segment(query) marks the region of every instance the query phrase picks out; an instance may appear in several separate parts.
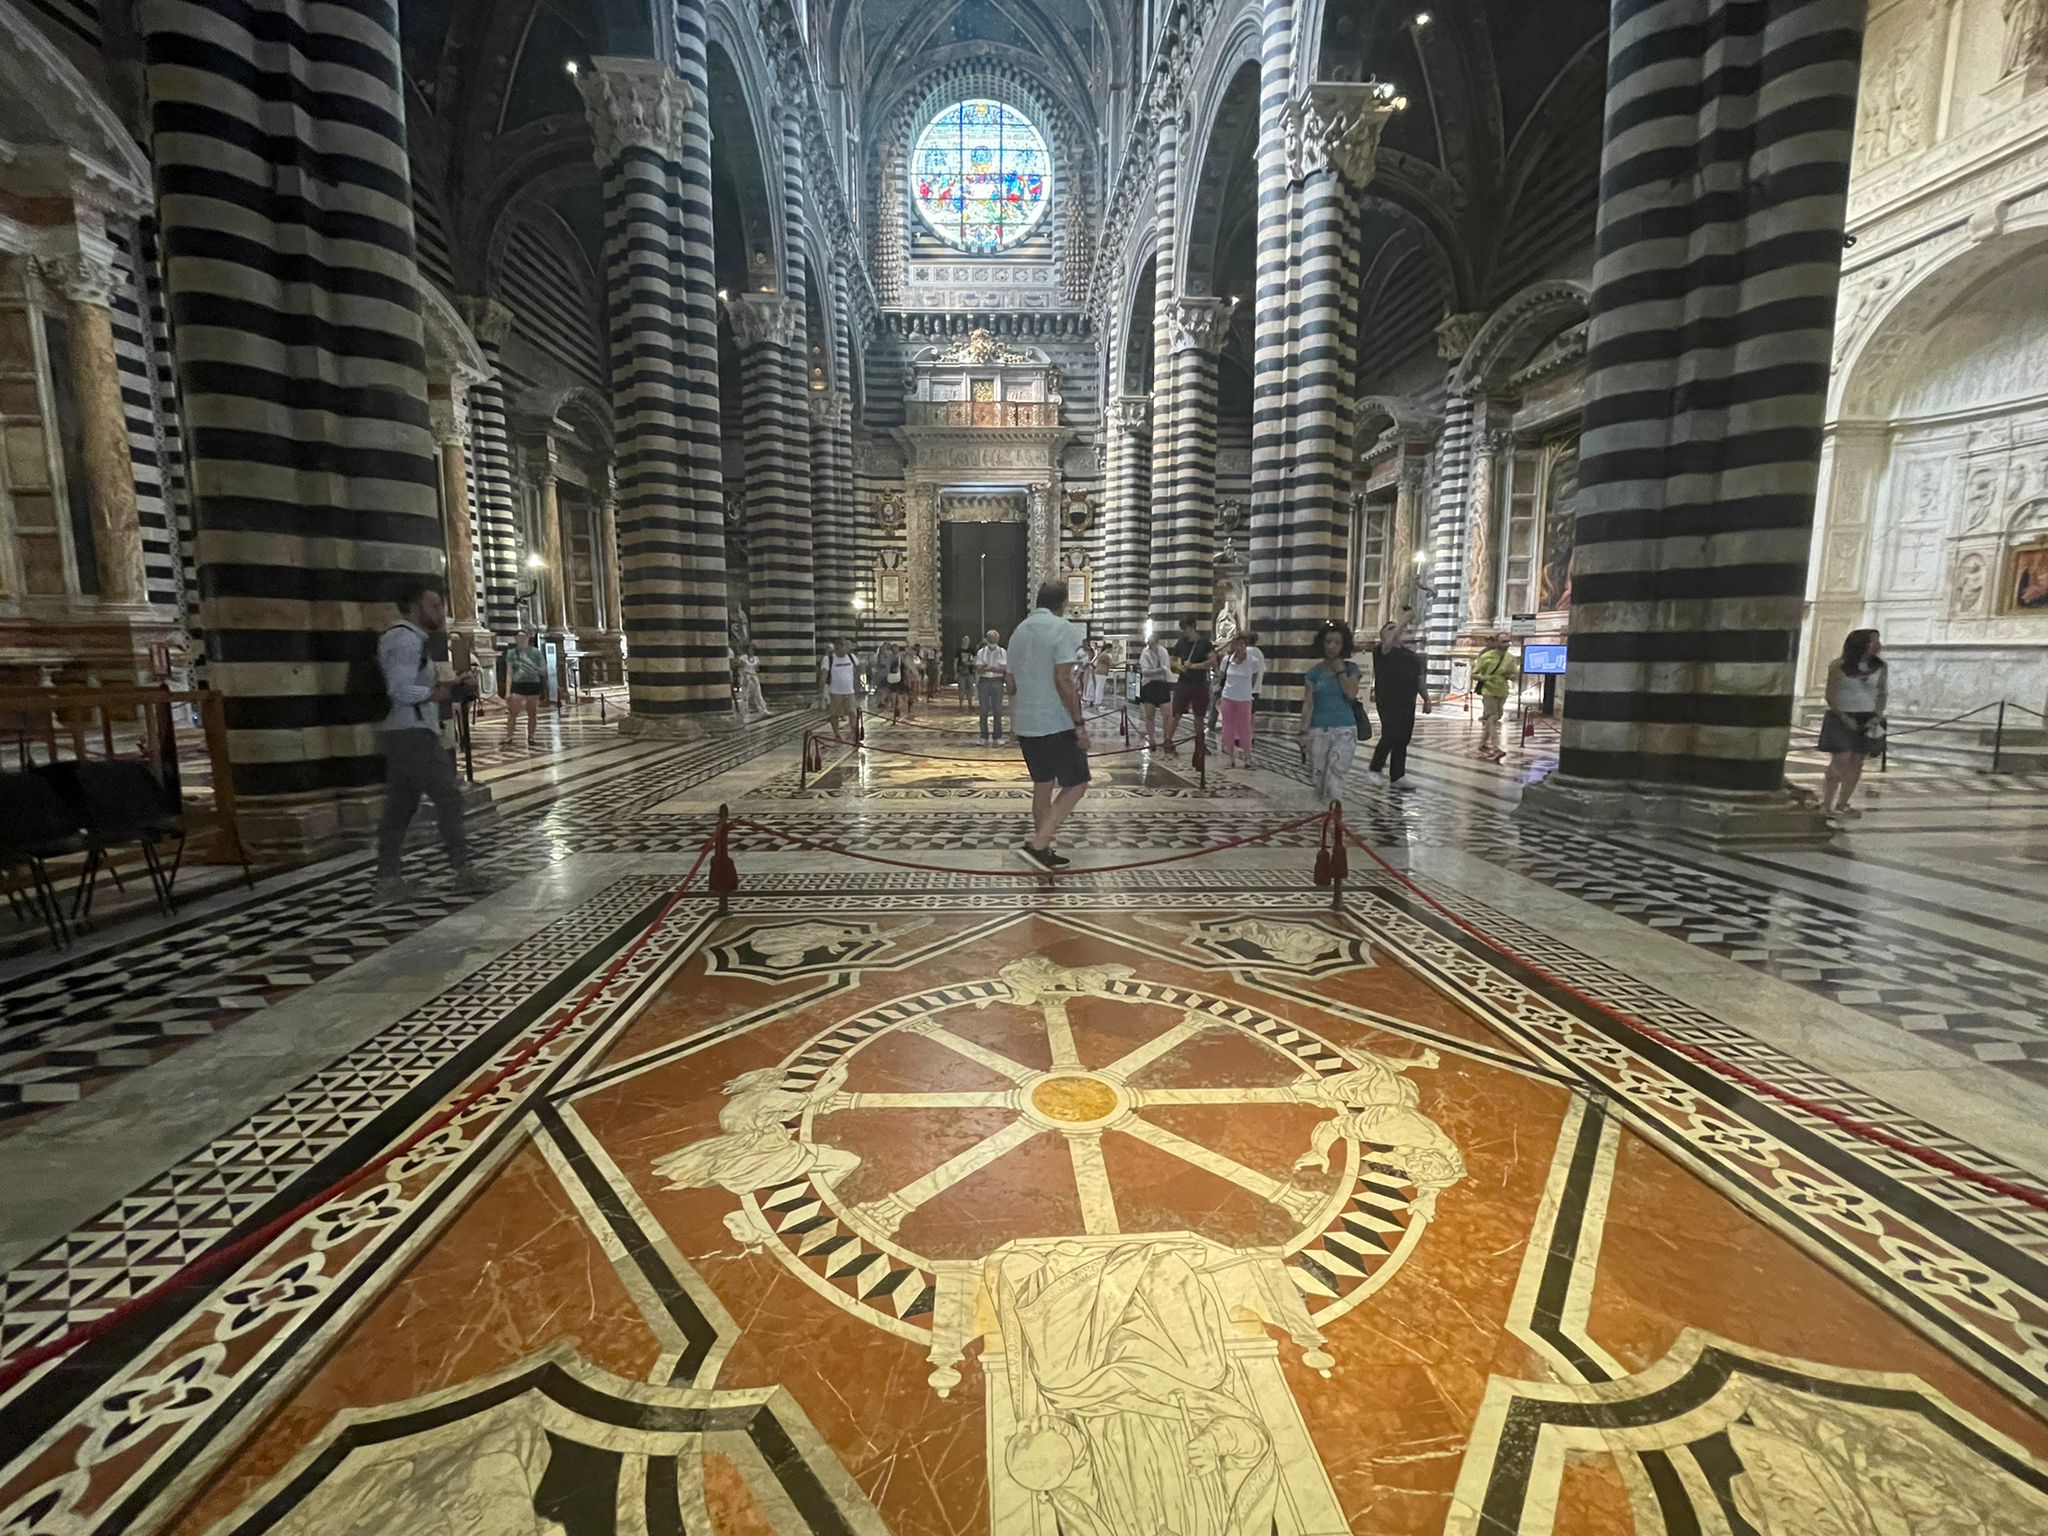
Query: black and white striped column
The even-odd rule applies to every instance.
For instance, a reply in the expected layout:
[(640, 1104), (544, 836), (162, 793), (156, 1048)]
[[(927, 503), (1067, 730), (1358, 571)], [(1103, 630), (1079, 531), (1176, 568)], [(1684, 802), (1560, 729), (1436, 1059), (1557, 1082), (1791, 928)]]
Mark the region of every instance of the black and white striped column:
[(1122, 640), (1133, 653), (1143, 637), (1151, 590), (1152, 505), (1151, 500), (1151, 396), (1127, 395), (1115, 398), (1105, 414), (1108, 434), (1107, 495), (1103, 537), (1104, 579), (1098, 605), (1104, 630), (1112, 640)]
[(490, 632), (501, 645), (509, 642), (519, 626), (518, 600), (521, 560), (510, 433), (500, 368), (501, 349), (511, 327), (511, 312), (501, 303), (484, 297), (463, 299), (460, 308), (493, 372), (470, 390), (472, 462), (478, 501), (478, 547), (485, 618)]
[(1155, 483), (1151, 549), (1149, 606), (1159, 632), (1170, 632), (1182, 618), (1192, 618), (1206, 633), (1213, 616), (1214, 593), (1217, 360), (1235, 306), (1228, 299), (1181, 297), (1162, 311), (1158, 320), (1168, 339), (1172, 384), (1170, 412), (1164, 426), (1155, 425), (1154, 476), (1163, 475), (1167, 488), (1162, 498)]
[(820, 652), (833, 639), (850, 640), (855, 562), (851, 506), (851, 399), (843, 389), (831, 387), (809, 392), (810, 448), (815, 545), (816, 625)]
[(1277, 504), (1254, 501), (1252, 621), (1269, 659), (1306, 665), (1320, 624), (1343, 617), (1348, 585), (1360, 232), (1358, 191), (1371, 180), (1381, 130), (1393, 111), (1391, 89), (1370, 84), (1321, 82), (1308, 89), (1288, 106), (1289, 180), (1298, 214), (1284, 351), (1291, 361)]
[(351, 664), (367, 664), (407, 577), (437, 575), (441, 562), (436, 466), (428, 417), (396, 9), (312, 0), (253, 0), (231, 7), (188, 0), (143, 0), (140, 9), (168, 304), (183, 408), (210, 686), (222, 694), (244, 839), (260, 849), (322, 850), (368, 813), (382, 767), (373, 726), (382, 703), (350, 691)]
[(1171, 633), (1178, 616), (1155, 605), (1162, 590), (1156, 563), (1157, 540), (1167, 521), (1166, 510), (1171, 499), (1174, 374), (1172, 339), (1166, 318), (1179, 297), (1178, 214), (1178, 155), (1181, 108), (1177, 103), (1165, 105), (1155, 144), (1154, 216), (1155, 220), (1152, 437), (1149, 480), (1152, 575), (1146, 610), (1156, 629)]
[(1688, 835), (1726, 839), (1793, 834), (1811, 826), (1783, 789), (1837, 287), (1865, 5), (1856, 0), (1614, 0), (1575, 553), (1570, 668), (1559, 770), (1525, 802), (1543, 813), (1663, 824)]
[(644, 59), (597, 58), (579, 74), (604, 184), (608, 315), (618, 494), (617, 517), (631, 712), (620, 729), (634, 735), (685, 735), (732, 720), (727, 638), (708, 120), (706, 116), (706, 25), (703, 7), (686, 1), (676, 7), (677, 69)]
[[(1290, 339), (1293, 323), (1292, 277), (1297, 192), (1291, 138), (1296, 126), (1294, 79), (1295, 0), (1262, 0), (1260, 48), (1261, 67), (1256, 168), (1257, 213), (1255, 222), (1251, 490), (1246, 623), (1258, 631), (1285, 600), (1280, 553), (1291, 523), (1287, 503), (1289, 394), (1293, 368)], [(1268, 688), (1265, 696), (1276, 703), (1285, 691)]]
[(864, 562), (856, 505), (853, 445), (854, 326), (848, 257), (835, 258), (831, 268), (832, 300), (830, 315), (838, 366), (828, 437), (829, 461), (832, 468), (828, 511), (835, 528), (834, 556), (830, 569), (820, 578), (820, 640), (852, 638), (855, 617), (854, 598), (863, 594)]
[[(1431, 593), (1424, 636), (1430, 686), (1440, 692), (1448, 688), (1452, 655), (1463, 616), (1466, 591), (1466, 540), (1476, 403), (1471, 393), (1453, 389), (1445, 398), (1443, 424), (1434, 456), (1434, 481), (1430, 506), (1426, 559), (1421, 578)], [(1484, 316), (1470, 313), (1450, 315), (1437, 326), (1438, 357), (1449, 364), (1454, 378)]]
[(745, 507), (748, 560), (748, 606), (753, 640), (761, 658), (764, 689), (783, 693), (812, 688), (816, 665), (814, 626), (809, 409), (804, 394), (804, 308), (799, 295), (755, 293), (733, 296), (727, 307), (741, 355)]

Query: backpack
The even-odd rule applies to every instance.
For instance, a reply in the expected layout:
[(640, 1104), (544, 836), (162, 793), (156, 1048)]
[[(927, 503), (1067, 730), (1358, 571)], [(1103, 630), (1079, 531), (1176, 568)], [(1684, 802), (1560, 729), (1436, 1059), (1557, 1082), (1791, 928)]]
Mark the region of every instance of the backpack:
[[(374, 633), (362, 631), (351, 636), (345, 703), (347, 724), (376, 724), (388, 716), (393, 708), (382, 672), (378, 654), (382, 641), (393, 629), (408, 627), (400, 620)], [(438, 727), (440, 720), (438, 706), (423, 702), (413, 707), (422, 725)], [(424, 656), (431, 661), (434, 637), (425, 637)]]

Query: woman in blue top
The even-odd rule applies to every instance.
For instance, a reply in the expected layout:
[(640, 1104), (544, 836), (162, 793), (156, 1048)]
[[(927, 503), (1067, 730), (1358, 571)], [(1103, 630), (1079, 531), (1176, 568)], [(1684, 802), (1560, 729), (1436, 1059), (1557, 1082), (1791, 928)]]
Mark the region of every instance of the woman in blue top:
[(1352, 630), (1340, 621), (1324, 622), (1317, 641), (1322, 660), (1306, 674), (1300, 732), (1312, 788), (1320, 805), (1342, 800), (1358, 737), (1354, 705), (1359, 695), (1361, 669), (1349, 660), (1355, 642)]

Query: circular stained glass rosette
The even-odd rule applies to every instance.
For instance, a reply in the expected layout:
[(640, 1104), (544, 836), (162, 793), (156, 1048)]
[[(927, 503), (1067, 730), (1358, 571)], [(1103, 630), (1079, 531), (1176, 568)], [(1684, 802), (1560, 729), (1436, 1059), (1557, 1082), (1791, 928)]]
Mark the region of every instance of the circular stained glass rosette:
[(1052, 156), (1040, 131), (1016, 108), (991, 100), (968, 100), (951, 105), (935, 115), (920, 134), (911, 159), (911, 193), (921, 217), (938, 237), (954, 248), (973, 254), (1008, 250), (1027, 237), (1044, 216), (1051, 203), (1053, 180)]

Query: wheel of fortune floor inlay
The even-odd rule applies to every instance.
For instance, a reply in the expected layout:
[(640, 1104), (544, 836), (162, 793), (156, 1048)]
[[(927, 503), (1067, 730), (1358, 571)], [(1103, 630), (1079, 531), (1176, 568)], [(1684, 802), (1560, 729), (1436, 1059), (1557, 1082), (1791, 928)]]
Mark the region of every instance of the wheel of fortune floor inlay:
[[(736, 1239), (775, 1253), (814, 1289), (895, 1334), (929, 1344), (930, 1386), (943, 1398), (961, 1383), (964, 1353), (979, 1338), (992, 1445), (992, 1529), (1026, 1531), (1034, 1493), (1075, 1522), (1115, 1492), (1080, 1477), (1080, 1468), (1116, 1460), (1100, 1442), (1180, 1426), (1170, 1459), (1217, 1518), (1238, 1500), (1270, 1498), (1282, 1483), (1296, 1508), (1335, 1507), (1290, 1395), (1268, 1327), (1286, 1332), (1305, 1366), (1327, 1378), (1335, 1365), (1321, 1327), (1359, 1304), (1413, 1249), (1440, 1194), (1465, 1176), (1460, 1150), (1420, 1108), (1412, 1072), (1437, 1067), (1433, 1050), (1402, 1059), (1338, 1048), (1263, 1011), (1223, 997), (1143, 980), (1123, 964), (1072, 967), (1026, 958), (985, 981), (940, 987), (874, 1008), (815, 1037), (782, 1063), (729, 1081), (718, 1135), (674, 1149), (653, 1166), (675, 1188), (722, 1186), (740, 1199), (725, 1221)], [(1067, 1183), (1080, 1219), (1050, 1231), (1032, 1201), (969, 1223), (920, 1219), (965, 1180), (1050, 1139), (1062, 1145), (1041, 1184)], [(1228, 1182), (1268, 1214), (1261, 1223), (1167, 1185), (1137, 1188), (1119, 1178), (1118, 1142), (1133, 1143)], [(1308, 1123), (1277, 1158), (1174, 1129), (1172, 1111), (1188, 1107)], [(877, 1180), (870, 1156), (924, 1116), (974, 1116), (950, 1157)], [(1123, 1054), (1088, 1066), (1076, 1052), (1072, 1008), (1130, 1011)]]

